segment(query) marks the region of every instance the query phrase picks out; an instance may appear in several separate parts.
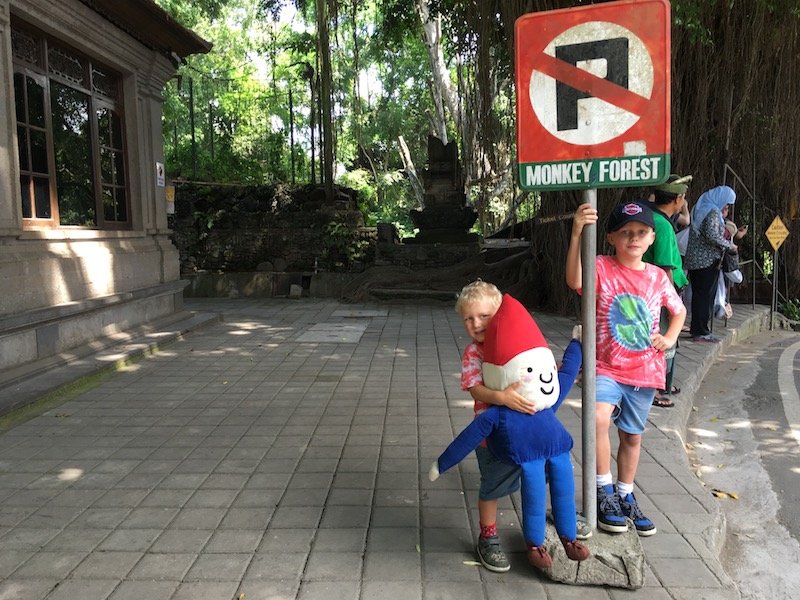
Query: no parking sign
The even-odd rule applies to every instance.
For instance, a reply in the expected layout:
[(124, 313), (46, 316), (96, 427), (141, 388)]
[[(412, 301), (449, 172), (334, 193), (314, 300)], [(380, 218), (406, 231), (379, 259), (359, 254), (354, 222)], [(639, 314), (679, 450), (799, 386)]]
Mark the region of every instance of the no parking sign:
[(598, 5), (527, 14), (516, 21), (517, 146), (520, 186), (527, 190), (576, 189), (649, 185), (664, 181), (670, 172), (670, 8), (667, 0), (620, 0)]

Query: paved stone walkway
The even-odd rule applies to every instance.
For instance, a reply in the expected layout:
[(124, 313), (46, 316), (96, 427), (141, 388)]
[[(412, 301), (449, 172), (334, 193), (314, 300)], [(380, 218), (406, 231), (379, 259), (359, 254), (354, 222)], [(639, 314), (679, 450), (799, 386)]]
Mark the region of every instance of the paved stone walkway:
[[(717, 560), (722, 525), (716, 504), (690, 472), (680, 441), (694, 392), (718, 347), (685, 343), (679, 352), (679, 408), (654, 412), (637, 481), (642, 507), (658, 524), (658, 535), (642, 540), (647, 559), (646, 588), (637, 592), (599, 587), (572, 587), (550, 582), (526, 564), (517, 511), (510, 500), (501, 501), (500, 534), (513, 562), (511, 572), (497, 576), (475, 565), (473, 548), (476, 526), (477, 465), (470, 459), (432, 484), (426, 478), (429, 464), (471, 418), (471, 400), (459, 387), (460, 351), (468, 340), (452, 306), (406, 305), (343, 305), (329, 300), (192, 300), (190, 309), (221, 312), (224, 320), (192, 332), (157, 353), (102, 379), (99, 384), (41, 415), (0, 433), (0, 600), (115, 600), (132, 599), (195, 600), (447, 600), (547, 598), (592, 600), (626, 598), (715, 600), (739, 597)], [(567, 342), (573, 322), (541, 313), (536, 318), (557, 355)], [(763, 319), (764, 308), (739, 308), (725, 333), (727, 345)], [(576, 439), (575, 462), (580, 461), (580, 391), (575, 388), (559, 414)]]

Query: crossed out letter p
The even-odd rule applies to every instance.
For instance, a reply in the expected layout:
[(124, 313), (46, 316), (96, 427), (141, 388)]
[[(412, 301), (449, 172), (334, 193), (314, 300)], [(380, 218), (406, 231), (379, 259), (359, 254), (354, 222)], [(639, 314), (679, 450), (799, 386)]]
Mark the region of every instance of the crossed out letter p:
[[(579, 62), (591, 60), (602, 59), (606, 62), (606, 73), (604, 79), (628, 89), (629, 67), (628, 51), (629, 41), (626, 37), (617, 38), (559, 46), (555, 48), (555, 57), (576, 67)], [(585, 92), (576, 89), (560, 81), (556, 81), (556, 97), (557, 127), (558, 131), (573, 130), (578, 129), (578, 100), (593, 97)]]

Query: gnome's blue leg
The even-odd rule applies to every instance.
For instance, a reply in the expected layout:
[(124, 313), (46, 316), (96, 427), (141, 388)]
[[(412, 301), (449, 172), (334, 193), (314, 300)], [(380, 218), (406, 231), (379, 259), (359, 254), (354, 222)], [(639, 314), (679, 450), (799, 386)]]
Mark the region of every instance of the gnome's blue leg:
[(523, 533), (526, 543), (541, 546), (545, 541), (546, 504), (545, 460), (541, 459), (521, 464), (522, 472), (522, 486), (521, 490), (523, 517)]
[(550, 492), (555, 528), (559, 535), (571, 541), (576, 540), (575, 489), (573, 475), (573, 470), (569, 451), (548, 459), (547, 466), (549, 477)]

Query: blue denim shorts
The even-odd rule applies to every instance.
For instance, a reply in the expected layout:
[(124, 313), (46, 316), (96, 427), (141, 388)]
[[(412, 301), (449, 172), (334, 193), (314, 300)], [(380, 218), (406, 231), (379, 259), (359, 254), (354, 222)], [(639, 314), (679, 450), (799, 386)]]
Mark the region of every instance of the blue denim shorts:
[(487, 448), (479, 446), (475, 449), (481, 476), (479, 495), (480, 500), (492, 500), (507, 496), (516, 491), (520, 488), (520, 482), (521, 470), (520, 466), (506, 463), (499, 460)]
[(612, 414), (612, 420), (619, 429), (630, 434), (640, 434), (644, 432), (646, 423), (656, 392), (655, 388), (641, 388), (619, 383), (607, 376), (596, 376), (596, 402), (615, 405), (615, 409)]

